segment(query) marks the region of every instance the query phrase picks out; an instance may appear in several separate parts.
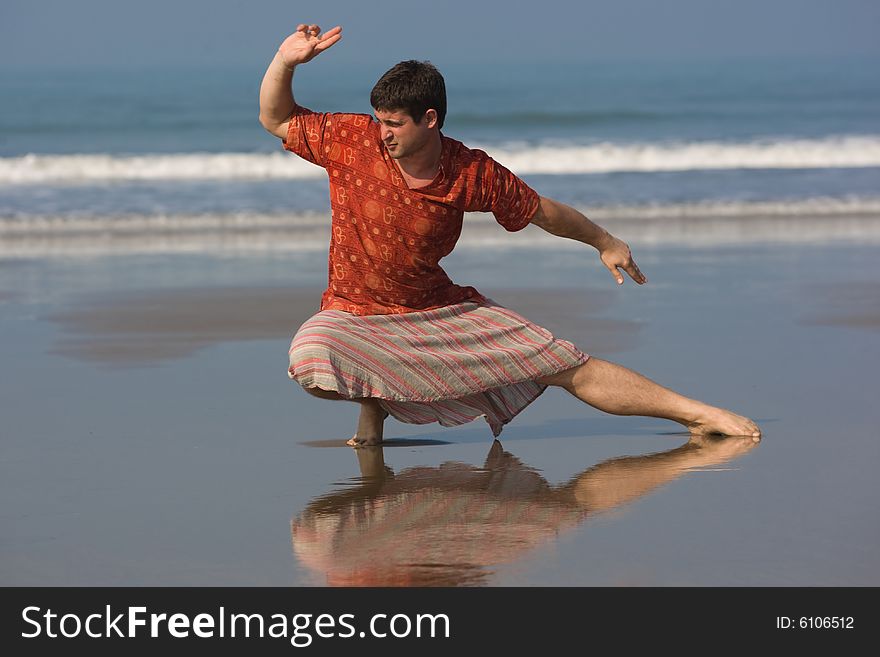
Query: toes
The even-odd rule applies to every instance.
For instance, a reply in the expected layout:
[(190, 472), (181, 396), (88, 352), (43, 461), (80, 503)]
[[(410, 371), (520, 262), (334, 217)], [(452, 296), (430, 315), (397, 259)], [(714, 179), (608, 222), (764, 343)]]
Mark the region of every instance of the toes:
[(374, 446), (382, 444), (382, 439), (362, 439), (356, 435), (347, 441), (346, 440), (346, 445), (357, 448), (357, 447)]
[(729, 415), (714, 422), (699, 422), (689, 425), (688, 428), (692, 435), (699, 435), (708, 436), (712, 435), (729, 436), (747, 436), (755, 439), (759, 439), (761, 435), (760, 428), (752, 421), (747, 418), (733, 415)]
[(761, 431), (757, 424), (753, 421), (747, 418), (745, 418), (743, 435), (749, 436), (755, 438), (759, 438), (761, 435)]

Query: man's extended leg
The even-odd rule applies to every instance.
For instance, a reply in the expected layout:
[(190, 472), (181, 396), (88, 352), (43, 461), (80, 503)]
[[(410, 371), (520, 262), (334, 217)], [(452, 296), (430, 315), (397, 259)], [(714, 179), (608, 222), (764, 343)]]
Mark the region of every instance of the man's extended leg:
[[(349, 446), (372, 445), (381, 444), (383, 437), (384, 421), (388, 414), (379, 404), (376, 399), (368, 398), (351, 400), (360, 404), (360, 412), (357, 430), (354, 436), (346, 442)], [(348, 400), (334, 391), (330, 391), (319, 388), (304, 388), (305, 391), (312, 395), (323, 399), (334, 400)]]
[(583, 401), (605, 412), (620, 415), (636, 415), (658, 417), (682, 423), (692, 434), (718, 434), (760, 437), (760, 428), (750, 419), (681, 395), (652, 381), (633, 371), (610, 362), (591, 357), (588, 361), (577, 367), (552, 375), (536, 379), (541, 384), (561, 386)]

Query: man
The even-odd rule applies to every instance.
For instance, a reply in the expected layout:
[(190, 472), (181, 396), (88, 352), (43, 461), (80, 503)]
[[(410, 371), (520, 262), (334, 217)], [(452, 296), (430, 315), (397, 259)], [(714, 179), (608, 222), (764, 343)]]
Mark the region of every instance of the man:
[(348, 443), (353, 446), (381, 444), (385, 417), (390, 414), (403, 422), (460, 424), (484, 415), (494, 434), (550, 385), (560, 386), (588, 404), (612, 414), (654, 416), (679, 422), (694, 434), (761, 435), (752, 420), (680, 395), (626, 368), (594, 358), (469, 287), (454, 285), (437, 263), (455, 247), (464, 211), (491, 211), (502, 226), (512, 232), (532, 223), (552, 234), (580, 241), (597, 249), (602, 262), (621, 285), (624, 272), (640, 285), (646, 282), (627, 245), (572, 208), (539, 195), (482, 151), (470, 149), (441, 133), (447, 107), (443, 77), (427, 62), (403, 61), (383, 75), (370, 94), (375, 115), (316, 113), (296, 105), (291, 91), (294, 68), (309, 61), (341, 40), (340, 26), (322, 34), (318, 26), (301, 24), (280, 46), (263, 79), (260, 94), (260, 124), (284, 141), (285, 148), (328, 170), (333, 228), (329, 256), (329, 285), (322, 298), (321, 311), (299, 329), (291, 347), (289, 373), (312, 395), (327, 399), (347, 399), (361, 404), (357, 433)]

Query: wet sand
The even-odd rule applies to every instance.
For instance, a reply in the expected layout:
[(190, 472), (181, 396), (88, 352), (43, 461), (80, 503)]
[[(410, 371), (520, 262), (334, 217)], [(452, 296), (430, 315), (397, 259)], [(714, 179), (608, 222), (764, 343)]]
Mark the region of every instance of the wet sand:
[(803, 321), (807, 324), (849, 327), (876, 331), (880, 330), (880, 282), (855, 280), (846, 283), (820, 284), (805, 293), (819, 298), (815, 309), (804, 317)]
[[(204, 347), (228, 341), (282, 339), (291, 337), (294, 330), (318, 310), (322, 288), (295, 289), (275, 287), (222, 287), (144, 290), (83, 298), (75, 308), (48, 315), (46, 319), (59, 325), (64, 334), (53, 349), (53, 353), (83, 360), (123, 366), (185, 357)], [(506, 289), (496, 296), (496, 302), (516, 308), (523, 315), (547, 318), (547, 329), (576, 339), (589, 339), (593, 348), (610, 354), (631, 347), (636, 339), (639, 325), (632, 320), (602, 318), (600, 313), (611, 304), (612, 294), (604, 290), (595, 290), (575, 307), (566, 307), (571, 293), (550, 290)]]
[[(879, 488), (875, 370), (880, 349), (877, 247), (769, 246), (706, 250), (643, 249), (635, 254), (650, 284), (618, 288), (587, 252), (457, 253), (450, 266), (453, 277), (534, 319), (593, 354), (625, 364), (674, 389), (754, 417), (766, 434), (758, 445), (729, 440), (696, 444), (671, 421), (604, 415), (551, 388), (503, 431), (497, 446), (483, 421), (455, 429), (388, 423), (386, 447), (370, 452), (341, 447), (357, 419), (355, 405), (312, 399), (286, 378), (286, 350), (294, 328), (317, 308), (320, 284), (293, 285), (300, 263), (238, 259), (193, 261), (177, 256), (6, 264), (0, 289), (0, 350), (7, 373), (0, 384), (3, 413), (0, 507), (6, 529), (0, 549), (0, 582), (6, 585), (337, 585), (386, 584), (602, 586), (773, 586), (878, 585), (880, 569)], [(418, 556), (397, 549), (381, 569), (362, 562), (357, 547), (394, 539), (423, 547)]]

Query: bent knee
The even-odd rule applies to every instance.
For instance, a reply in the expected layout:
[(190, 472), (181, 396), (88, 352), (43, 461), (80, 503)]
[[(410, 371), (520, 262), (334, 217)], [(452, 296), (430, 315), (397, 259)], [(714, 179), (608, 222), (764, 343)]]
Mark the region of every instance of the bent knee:
[(576, 383), (576, 379), (580, 379), (585, 375), (585, 371), (594, 359), (592, 356), (590, 359), (580, 364), (568, 369), (536, 379), (536, 383), (549, 386), (558, 386), (567, 389), (572, 389)]
[(566, 387), (573, 379), (575, 371), (581, 366), (576, 366), (570, 369), (537, 378), (535, 381), (541, 385), (554, 386), (559, 386)]

